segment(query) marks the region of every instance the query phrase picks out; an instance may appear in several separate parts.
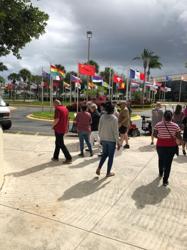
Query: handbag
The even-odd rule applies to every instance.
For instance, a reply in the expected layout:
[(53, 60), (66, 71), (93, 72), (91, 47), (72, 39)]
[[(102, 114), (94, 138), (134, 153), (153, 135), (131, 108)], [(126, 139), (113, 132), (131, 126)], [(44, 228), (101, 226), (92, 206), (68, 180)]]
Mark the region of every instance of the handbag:
[(166, 125), (166, 123), (164, 123), (165, 126), (171, 138), (175, 140), (175, 141), (178, 146), (182, 145), (182, 140), (178, 138), (173, 137), (168, 128)]

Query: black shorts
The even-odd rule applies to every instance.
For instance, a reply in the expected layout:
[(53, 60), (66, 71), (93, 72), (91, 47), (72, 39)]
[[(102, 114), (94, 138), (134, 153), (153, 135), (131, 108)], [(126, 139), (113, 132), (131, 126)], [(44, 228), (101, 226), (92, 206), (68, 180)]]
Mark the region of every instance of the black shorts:
[(127, 132), (127, 127), (126, 127), (122, 125), (119, 129), (119, 133), (122, 134), (128, 133)]

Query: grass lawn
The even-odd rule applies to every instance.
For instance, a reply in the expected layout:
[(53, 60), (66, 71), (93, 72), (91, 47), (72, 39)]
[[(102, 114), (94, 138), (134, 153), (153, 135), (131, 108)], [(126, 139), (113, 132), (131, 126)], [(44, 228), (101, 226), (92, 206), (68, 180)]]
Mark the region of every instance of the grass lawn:
[[(13, 106), (14, 105), (20, 105), (25, 106), (23, 105), (28, 106), (40, 106), (41, 108), (42, 104), (41, 101), (25, 100), (27, 101), (19, 100), (14, 100), (16, 101), (11, 100), (7, 100), (5, 99), (6, 102)], [(43, 104), (43, 106), (47, 107), (50, 106), (50, 102), (48, 101), (44, 101)], [(63, 100), (63, 104), (65, 105), (69, 105), (69, 102), (64, 102)]]
[[(35, 118), (50, 120), (53, 120), (54, 114), (54, 112), (44, 111), (42, 112), (34, 112), (32, 113), (32, 117)], [(75, 117), (75, 115), (74, 117), (75, 112), (69, 112), (69, 116), (71, 121), (73, 121)], [(136, 114), (132, 114), (131, 117), (132, 118), (137, 116)]]
[[(54, 116), (54, 112), (44, 111), (42, 112), (34, 112), (32, 113), (32, 117), (36, 118), (49, 120), (53, 120)], [(70, 120), (74, 120), (74, 112), (69, 112), (69, 116)]]

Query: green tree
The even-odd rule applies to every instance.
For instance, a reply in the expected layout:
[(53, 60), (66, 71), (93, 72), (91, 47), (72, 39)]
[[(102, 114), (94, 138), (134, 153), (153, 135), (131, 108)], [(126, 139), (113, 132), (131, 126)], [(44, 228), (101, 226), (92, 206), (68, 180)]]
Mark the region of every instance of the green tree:
[(150, 69), (153, 68), (159, 68), (159, 70), (162, 66), (162, 65), (159, 61), (159, 57), (157, 55), (156, 56), (154, 52), (147, 49), (144, 49), (140, 56), (135, 57), (134, 60), (142, 60), (143, 64), (145, 78), (147, 81), (150, 75)]
[(5, 83), (5, 79), (1, 76), (0, 77), (0, 83), (4, 83), (3, 84)]
[(150, 76), (150, 69), (161, 69), (163, 65), (162, 64), (159, 60), (159, 57), (157, 56), (153, 56), (150, 61), (148, 66), (147, 75), (147, 79), (149, 82)]
[[(144, 49), (141, 55), (134, 58), (134, 60), (142, 60), (143, 64), (144, 73), (145, 77), (145, 81), (147, 80), (148, 82), (150, 74), (150, 69), (153, 68), (161, 68), (162, 64), (159, 62), (159, 58), (154, 52), (147, 49)], [(143, 85), (142, 96), (142, 104), (144, 104), (144, 98), (145, 88), (145, 84)]]
[(39, 98), (39, 85), (41, 84), (42, 80), (42, 76), (40, 75), (31, 75), (31, 83), (35, 84), (37, 87), (38, 88), (34, 90), (35, 94), (35, 97), (36, 99)]
[(20, 79), (20, 75), (16, 73), (12, 72), (14, 73), (12, 73), (8, 76), (8, 80), (9, 80), (13, 81), (11, 82), (15, 84), (17, 80), (18, 82)]
[(21, 69), (19, 72), (20, 78), (23, 80), (24, 84), (24, 102), (26, 98), (26, 90), (28, 89), (27, 86), (30, 86), (31, 80), (31, 76), (32, 76), (30, 71), (24, 68), (25, 69)]
[(89, 60), (88, 64), (95, 66), (96, 72), (97, 74), (99, 71), (99, 64), (93, 60)]
[(65, 66), (64, 66), (60, 64), (55, 64), (55, 65), (58, 69), (63, 70), (66, 74), (66, 71)]
[(5, 66), (1, 61), (0, 63), (0, 71), (8, 70), (7, 66)]
[(113, 69), (109, 67), (105, 67), (104, 71), (102, 72), (100, 72), (100, 74), (103, 78), (105, 82), (109, 83), (112, 79), (112, 75), (114, 74), (114, 70)]
[(21, 58), (19, 51), (21, 49), (29, 42), (34, 38), (38, 40), (39, 36), (45, 32), (45, 27), (46, 27), (49, 16), (38, 8), (33, 6), (31, 0), (1, 0), (0, 3), (0, 56), (5, 56), (11, 53), (18, 58)]

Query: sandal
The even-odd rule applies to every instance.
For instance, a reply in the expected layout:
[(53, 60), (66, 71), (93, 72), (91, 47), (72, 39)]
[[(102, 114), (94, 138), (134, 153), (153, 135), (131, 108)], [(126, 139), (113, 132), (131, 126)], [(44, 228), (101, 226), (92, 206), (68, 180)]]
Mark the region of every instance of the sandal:
[(108, 174), (107, 173), (106, 177), (110, 177), (115, 176), (115, 173), (112, 172)]

